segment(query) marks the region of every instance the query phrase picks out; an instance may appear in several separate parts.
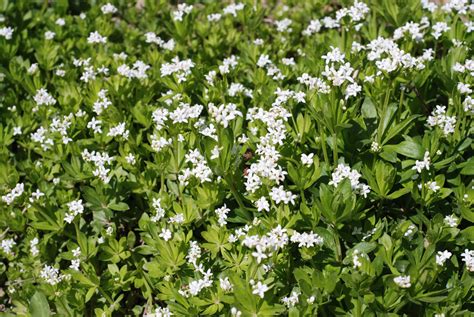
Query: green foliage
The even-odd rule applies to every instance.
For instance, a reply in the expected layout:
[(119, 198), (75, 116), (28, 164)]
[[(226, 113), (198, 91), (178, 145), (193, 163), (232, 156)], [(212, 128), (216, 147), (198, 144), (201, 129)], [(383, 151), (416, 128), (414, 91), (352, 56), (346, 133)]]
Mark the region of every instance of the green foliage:
[(467, 316), (473, 312), (474, 235), (473, 80), (473, 9), (460, 1), (446, 1), (444, 6), (409, 0), (352, 2), (323, 0), (249, 1), (188, 1), (187, 6), (174, 1), (80, 1), (0, 0), (0, 233), (0, 315), (11, 316), (216, 316)]

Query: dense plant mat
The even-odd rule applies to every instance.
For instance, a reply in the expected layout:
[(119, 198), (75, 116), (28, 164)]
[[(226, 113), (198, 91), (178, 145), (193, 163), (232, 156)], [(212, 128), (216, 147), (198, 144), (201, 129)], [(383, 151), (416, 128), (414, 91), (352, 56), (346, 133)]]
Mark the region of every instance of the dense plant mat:
[(469, 316), (473, 310), (474, 239), (473, 78), (474, 3), (467, 0), (328, 1), (324, 0), (250, 1), (190, 1), (186, 3), (158, 0), (74, 1), (0, 0), (0, 316), (280, 316)]

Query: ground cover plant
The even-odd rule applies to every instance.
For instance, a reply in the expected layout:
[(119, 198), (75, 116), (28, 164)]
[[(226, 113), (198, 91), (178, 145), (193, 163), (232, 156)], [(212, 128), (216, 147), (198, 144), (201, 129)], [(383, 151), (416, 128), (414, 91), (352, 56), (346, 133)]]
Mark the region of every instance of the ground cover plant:
[(164, 0), (70, 1), (0, 0), (0, 316), (209, 316), (468, 316), (473, 312), (474, 236), (474, 166), (472, 137), (474, 108), (473, 3), (467, 0), (330, 1), (326, 0), (169, 2)]

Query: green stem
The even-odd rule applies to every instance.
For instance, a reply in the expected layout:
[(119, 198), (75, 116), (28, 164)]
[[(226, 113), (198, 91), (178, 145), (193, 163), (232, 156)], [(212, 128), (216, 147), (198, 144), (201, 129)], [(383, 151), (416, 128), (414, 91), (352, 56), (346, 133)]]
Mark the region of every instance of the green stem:
[(233, 196), (237, 202), (240, 208), (244, 210), (246, 209), (245, 204), (244, 204), (240, 194), (236, 189), (232, 177), (226, 177), (226, 180), (229, 185), (230, 190)]
[(337, 140), (337, 132), (334, 132), (333, 135), (333, 152), (334, 166), (336, 167), (338, 163), (338, 157)]
[(112, 307), (111, 307), (114, 311), (115, 309), (115, 304), (111, 297), (99, 286), (97, 286), (97, 288), (101, 294), (109, 303)]
[[(321, 145), (323, 152), (324, 159), (327, 166), (330, 166), (329, 159), (326, 147), (326, 140), (325, 133), (320, 131), (321, 139)], [(321, 130), (320, 126), (318, 124), (319, 129)]]

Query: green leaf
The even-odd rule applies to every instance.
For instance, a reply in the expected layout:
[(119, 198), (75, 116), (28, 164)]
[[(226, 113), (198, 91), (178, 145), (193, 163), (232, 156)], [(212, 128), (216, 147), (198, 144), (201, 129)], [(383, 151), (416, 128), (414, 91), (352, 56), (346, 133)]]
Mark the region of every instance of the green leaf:
[(107, 206), (111, 209), (117, 211), (125, 211), (130, 209), (128, 205), (126, 203), (122, 202), (118, 203), (111, 203)]
[(362, 116), (365, 118), (376, 118), (377, 116), (377, 111), (375, 106), (373, 102), (370, 97), (366, 97), (362, 105), (361, 110)]
[(50, 309), (48, 301), (46, 297), (42, 292), (38, 291), (37, 290), (33, 296), (32, 296), (30, 300), (29, 311), (31, 313), (32, 317), (44, 317), (51, 316)]
[(424, 153), (425, 152), (423, 148), (420, 143), (415, 142), (413, 139), (409, 138), (407, 140), (403, 141), (397, 145), (388, 145), (384, 147), (393, 150), (399, 154), (403, 155), (409, 158), (418, 159), (423, 159)]
[(461, 236), (466, 239), (466, 240), (471, 242), (474, 241), (474, 226), (471, 226), (461, 231)]

